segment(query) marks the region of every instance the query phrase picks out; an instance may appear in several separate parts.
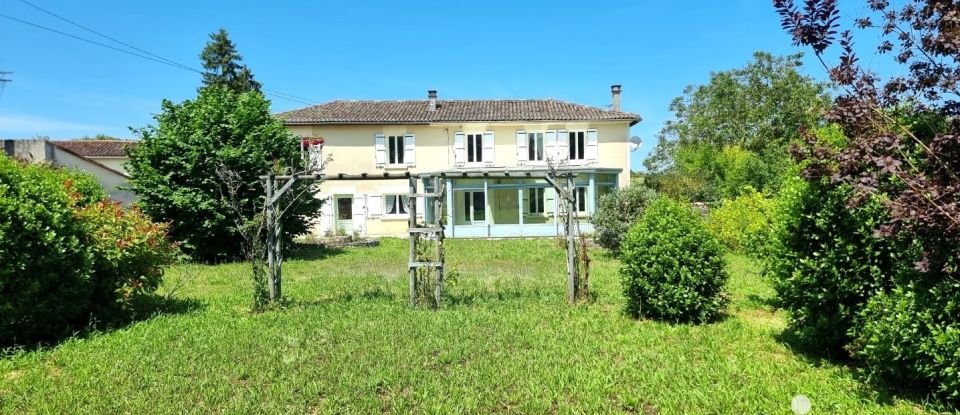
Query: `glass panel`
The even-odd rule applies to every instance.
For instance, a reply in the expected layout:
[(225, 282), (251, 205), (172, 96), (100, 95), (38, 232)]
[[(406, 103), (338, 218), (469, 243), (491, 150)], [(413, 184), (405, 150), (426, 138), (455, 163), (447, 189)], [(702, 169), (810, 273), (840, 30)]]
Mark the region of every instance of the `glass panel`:
[(537, 137), (536, 141), (537, 143), (536, 148), (537, 146), (537, 156), (536, 160), (543, 160), (544, 150), (543, 133), (536, 133)]
[(520, 203), (517, 188), (502, 188), (496, 189), (490, 191), (490, 203), (491, 207), (490, 218), (490, 222), (494, 224), (519, 224), (519, 215)]
[(576, 188), (577, 210), (579, 212), (586, 212), (586, 188), (582, 187)]
[(576, 132), (569, 132), (568, 135), (569, 139), (568, 141), (569, 159), (576, 159), (576, 142), (575, 144), (576, 138)]
[(535, 133), (528, 133), (528, 160), (532, 161), (534, 160), (538, 160), (537, 155), (537, 145), (535, 135)]
[(585, 133), (581, 131), (577, 133), (577, 159), (584, 159), (585, 149)]
[(385, 210), (386, 214), (397, 214), (396, 195), (385, 195), (384, 198), (385, 206)]
[(397, 155), (397, 164), (404, 164), (404, 137), (400, 136), (395, 137), (396, 141)]
[(352, 220), (352, 198), (349, 197), (337, 198), (337, 220)]
[(615, 183), (616, 181), (616, 175), (612, 174), (597, 174), (596, 177), (596, 182), (599, 183)]
[(406, 214), (408, 213), (407, 206), (409, 206), (409, 197), (407, 196), (400, 196), (400, 202), (398, 207), (400, 215), (401, 214)]
[(472, 197), (473, 219), (474, 222), (481, 222), (485, 220), (485, 201), (484, 192), (472, 192)]
[(468, 135), (467, 146), (467, 150), (468, 154), (467, 159), (468, 162), (473, 162), (475, 161), (474, 156), (475, 158), (474, 152), (473, 137), (472, 135)]

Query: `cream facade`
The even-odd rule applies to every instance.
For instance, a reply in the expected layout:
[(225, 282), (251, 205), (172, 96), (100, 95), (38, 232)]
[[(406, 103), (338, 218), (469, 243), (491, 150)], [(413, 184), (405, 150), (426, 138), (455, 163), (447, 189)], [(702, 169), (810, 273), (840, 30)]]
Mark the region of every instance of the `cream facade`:
[[(401, 122), (368, 123), (288, 121), (288, 128), (307, 142), (323, 144), (303, 153), (324, 161), (323, 172), (328, 179), (322, 183), (320, 195), (326, 202), (314, 232), (318, 234), (359, 234), (371, 236), (406, 236), (409, 215), (405, 203), (409, 188), (405, 174), (443, 174), (445, 182), (447, 237), (466, 237), (551, 236), (560, 233), (558, 200), (552, 187), (544, 179), (524, 178), (522, 172), (545, 172), (549, 164), (577, 170), (577, 212), (587, 219), (595, 210), (598, 198), (614, 189), (629, 185), (629, 129), (640, 117), (622, 119)], [(381, 176), (386, 172), (398, 179), (359, 180), (337, 180), (337, 174)], [(461, 172), (488, 172), (490, 177), (462, 177)], [(418, 198), (418, 214), (422, 214), (424, 198)], [(587, 222), (581, 227), (586, 231), (592, 230)], [(503, 177), (505, 171), (512, 173), (511, 177)], [(431, 105), (424, 101), (424, 112)]]

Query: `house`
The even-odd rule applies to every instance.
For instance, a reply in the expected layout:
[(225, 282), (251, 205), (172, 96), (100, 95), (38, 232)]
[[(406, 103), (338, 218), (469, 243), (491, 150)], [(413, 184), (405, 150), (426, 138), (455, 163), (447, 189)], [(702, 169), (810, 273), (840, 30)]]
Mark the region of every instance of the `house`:
[[(543, 178), (523, 176), (525, 172), (546, 173), (548, 165), (576, 172), (576, 205), (579, 215), (587, 219), (595, 210), (600, 196), (629, 184), (629, 128), (641, 120), (639, 115), (620, 110), (621, 85), (611, 86), (612, 105), (609, 110), (550, 99), (507, 100), (442, 100), (434, 90), (428, 91), (427, 100), (371, 101), (340, 100), (278, 114), (290, 130), (303, 138), (302, 147), (315, 161), (329, 159), (322, 172), (330, 179), (339, 174), (363, 174), (403, 178), (406, 173), (443, 175), (446, 193), (447, 237), (468, 237), (552, 236), (561, 232), (557, 194)], [(409, 192), (408, 181), (385, 178), (376, 180), (328, 180), (323, 183), (320, 197), (327, 199), (316, 233), (355, 232), (370, 236), (406, 236), (408, 216), (406, 201)], [(591, 231), (590, 223), (583, 223), (581, 230)]]
[(2, 140), (5, 154), (23, 160), (34, 162), (48, 162), (56, 166), (79, 169), (89, 173), (96, 177), (112, 199), (127, 205), (135, 200), (135, 194), (126, 188), (129, 177), (124, 166), (128, 159), (126, 149), (136, 145), (137, 141), (127, 140), (50, 140), (43, 138), (39, 139), (15, 140)]

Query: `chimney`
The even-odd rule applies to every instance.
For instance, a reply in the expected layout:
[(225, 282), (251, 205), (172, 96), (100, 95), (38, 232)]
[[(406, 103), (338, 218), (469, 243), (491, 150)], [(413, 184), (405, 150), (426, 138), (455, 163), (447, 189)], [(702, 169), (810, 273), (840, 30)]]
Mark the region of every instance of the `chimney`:
[(621, 96), (620, 98), (621, 90), (621, 85), (617, 84), (611, 85), (612, 101), (612, 111), (621, 111)]
[(435, 111), (437, 108), (437, 91), (435, 90), (428, 90), (428, 99), (429, 103), (428, 110), (431, 111)]

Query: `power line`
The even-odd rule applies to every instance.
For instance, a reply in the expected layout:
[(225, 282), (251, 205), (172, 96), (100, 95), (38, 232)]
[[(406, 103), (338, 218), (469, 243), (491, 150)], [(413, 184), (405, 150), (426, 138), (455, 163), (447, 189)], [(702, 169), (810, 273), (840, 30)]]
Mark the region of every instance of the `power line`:
[[(5, 18), (23, 24), (102, 47), (183, 70), (200, 74), (205, 74), (205, 72), (136, 47), (108, 36), (79, 24), (33, 4), (24, 0), (20, 0), (25, 3), (42, 11), (87, 31), (93, 33), (142, 53), (139, 53), (86, 38), (28, 21), (4, 14), (0, 13), (0, 17)], [(265, 94), (289, 101), (307, 105), (317, 105), (316, 101), (293, 95), (267, 89), (261, 89)]]

